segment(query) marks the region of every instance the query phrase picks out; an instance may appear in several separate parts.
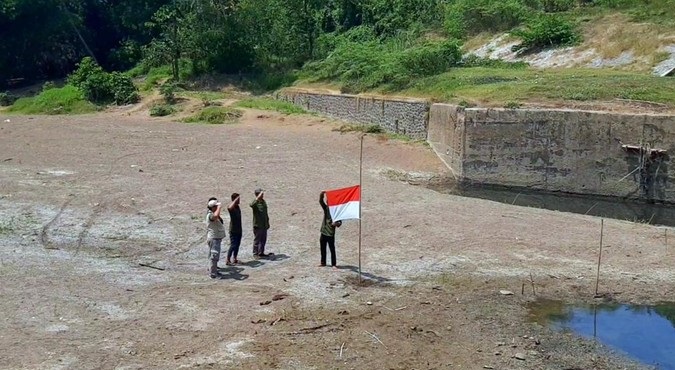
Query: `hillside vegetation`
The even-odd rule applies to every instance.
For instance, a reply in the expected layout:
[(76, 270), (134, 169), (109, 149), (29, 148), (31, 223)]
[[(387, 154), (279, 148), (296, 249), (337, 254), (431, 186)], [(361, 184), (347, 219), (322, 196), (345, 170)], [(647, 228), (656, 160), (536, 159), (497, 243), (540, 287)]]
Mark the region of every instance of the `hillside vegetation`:
[[(7, 88), (33, 80), (61, 78), (80, 68), (68, 81), (88, 101), (99, 105), (132, 103), (139, 97), (129, 78), (135, 78), (140, 91), (148, 91), (167, 83), (179, 85), (205, 74), (237, 74), (239, 87), (262, 92), (291, 84), (306, 86), (322, 85), (353, 93), (411, 94), (470, 104), (500, 104), (530, 101), (637, 99), (673, 105), (675, 93), (672, 82), (649, 75), (652, 67), (675, 56), (675, 0), (229, 0), (143, 0), (127, 2), (39, 0), (40, 5), (28, 0), (0, 0), (0, 84)], [(545, 54), (571, 63), (558, 63), (571, 69), (543, 70), (535, 68), (542, 52), (565, 47), (557, 54)], [(493, 60), (497, 51), (507, 56), (504, 61)], [(612, 58), (627, 59), (628, 63), (613, 62)], [(672, 53), (666, 47), (674, 44)], [(113, 71), (128, 71), (125, 75)]]

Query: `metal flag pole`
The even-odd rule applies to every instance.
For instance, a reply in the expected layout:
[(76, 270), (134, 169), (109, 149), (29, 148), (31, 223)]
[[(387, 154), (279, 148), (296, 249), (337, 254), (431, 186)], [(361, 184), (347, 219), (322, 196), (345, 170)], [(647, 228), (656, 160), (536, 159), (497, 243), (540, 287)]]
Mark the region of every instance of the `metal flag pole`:
[(359, 230), (358, 253), (358, 263), (359, 281), (359, 285), (362, 281), (361, 258), (362, 234), (362, 201), (363, 203), (362, 194), (362, 174), (363, 152), (363, 144), (365, 135), (360, 136), (360, 153), (359, 176)]

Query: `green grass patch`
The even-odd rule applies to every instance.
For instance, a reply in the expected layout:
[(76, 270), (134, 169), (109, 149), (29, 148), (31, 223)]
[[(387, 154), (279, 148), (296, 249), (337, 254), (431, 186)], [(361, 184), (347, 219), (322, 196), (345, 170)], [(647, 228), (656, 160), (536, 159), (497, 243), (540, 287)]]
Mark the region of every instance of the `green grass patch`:
[(0, 221), (0, 235), (8, 235), (14, 232), (15, 228), (15, 220), (13, 217), (8, 220), (4, 220)]
[(670, 80), (649, 75), (612, 70), (590, 69), (511, 69), (477, 67), (473, 68), (457, 68), (443, 74), (418, 80), (408, 88), (397, 93), (415, 96), (428, 97), (438, 101), (455, 102), (476, 102), (503, 106), (510, 102), (543, 101), (541, 102), (610, 100), (618, 98), (648, 101), (673, 105), (675, 101), (675, 85)]
[(160, 104), (158, 105), (152, 106), (149, 111), (150, 116), (157, 117), (162, 117), (170, 115), (176, 112), (175, 108), (173, 106), (166, 104)]
[(196, 115), (184, 119), (184, 122), (191, 123), (221, 124), (236, 123), (243, 114), (241, 110), (233, 108), (212, 106), (213, 107), (207, 107), (203, 109)]
[(220, 100), (228, 98), (230, 95), (229, 93), (217, 91), (182, 91), (176, 94), (182, 97), (186, 97), (199, 99), (203, 101), (209, 101)]
[(345, 124), (332, 130), (334, 131), (343, 133), (352, 132), (359, 132), (375, 134), (380, 134), (385, 133), (384, 129), (381, 126), (373, 124), (368, 125), (352, 124)]
[(87, 101), (81, 91), (72, 85), (66, 85), (61, 88), (53, 88), (42, 91), (38, 96), (21, 98), (15, 101), (13, 105), (7, 111), (22, 114), (81, 114), (94, 112), (98, 109), (95, 105)]
[(299, 107), (288, 102), (277, 100), (270, 98), (249, 98), (240, 101), (236, 103), (237, 108), (238, 107), (265, 110), (270, 110), (277, 111), (284, 114), (300, 114), (307, 113), (303, 108)]

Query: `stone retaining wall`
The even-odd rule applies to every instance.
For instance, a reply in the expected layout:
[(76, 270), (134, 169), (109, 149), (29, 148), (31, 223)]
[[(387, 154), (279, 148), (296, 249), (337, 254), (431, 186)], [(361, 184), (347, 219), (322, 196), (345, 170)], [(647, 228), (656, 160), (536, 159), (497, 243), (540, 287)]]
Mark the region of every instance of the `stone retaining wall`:
[(309, 111), (329, 117), (366, 125), (374, 124), (380, 126), (387, 132), (405, 135), (417, 140), (425, 140), (427, 135), (429, 102), (423, 99), (393, 99), (378, 97), (337, 94), (326, 94), (290, 89), (286, 89), (277, 93), (276, 98), (300, 106)]

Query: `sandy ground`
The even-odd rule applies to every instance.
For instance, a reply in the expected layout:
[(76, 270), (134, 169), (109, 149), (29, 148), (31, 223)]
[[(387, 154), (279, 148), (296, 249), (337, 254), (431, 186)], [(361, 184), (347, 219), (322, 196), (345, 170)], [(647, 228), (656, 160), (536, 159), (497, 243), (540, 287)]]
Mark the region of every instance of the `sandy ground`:
[[(363, 285), (357, 279), (358, 223), (347, 222), (337, 236), (339, 271), (318, 267), (318, 238), (322, 212), (317, 201), (319, 191), (358, 183), (359, 135), (331, 131), (340, 124), (312, 116), (284, 116), (272, 112), (247, 111), (239, 125), (190, 125), (120, 111), (77, 117), (0, 116), (0, 365), (2, 369), (153, 369), (184, 368), (315, 369), (643, 369), (593, 342), (528, 322), (526, 304), (540, 297), (576, 302), (593, 301), (600, 220), (594, 217), (527, 208), (444, 194), (391, 179), (391, 172), (408, 172), (420, 177), (445, 174), (443, 165), (426, 146), (370, 136), (365, 139), (363, 189)], [(606, 219), (600, 290), (605, 299), (644, 303), (669, 299), (675, 292), (675, 251), (667, 247), (663, 228)], [(255, 187), (265, 187), (272, 225), (267, 249), (276, 254), (272, 260), (251, 260), (251, 233), (246, 227), (239, 266), (223, 269), (224, 280), (208, 279), (204, 219), (206, 199), (240, 192), (247, 204)], [(250, 211), (243, 207), (244, 225), (250, 225)], [(530, 273), (535, 281), (536, 296), (531, 292)], [(511, 296), (499, 295), (504, 288), (517, 293)]]

